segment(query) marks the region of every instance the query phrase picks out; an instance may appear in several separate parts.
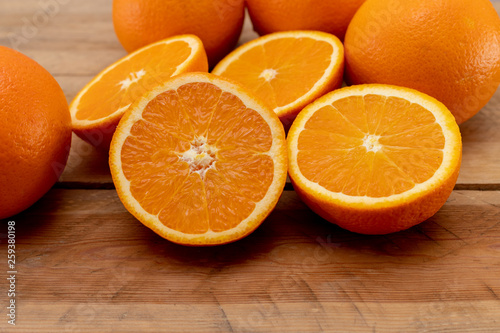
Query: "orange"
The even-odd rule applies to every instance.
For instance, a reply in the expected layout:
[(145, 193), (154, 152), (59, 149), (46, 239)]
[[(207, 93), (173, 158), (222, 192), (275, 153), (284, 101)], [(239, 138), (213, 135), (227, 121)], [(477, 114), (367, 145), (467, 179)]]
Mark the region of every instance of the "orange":
[(2, 128), (0, 135), (0, 219), (6, 218), (25, 210), (45, 194), (55, 183), (65, 167), (71, 143), (71, 121), (67, 102), (62, 90), (54, 78), (41, 66), (33, 60), (18, 52), (0, 45), (0, 123)]
[(105, 69), (86, 85), (76, 96), (70, 106), (70, 110), (72, 118), (73, 131), (81, 138), (97, 147), (108, 150), (111, 139), (118, 122), (131, 104), (142, 95), (172, 76), (191, 71), (208, 71), (208, 65), (206, 55), (201, 42), (195, 35), (180, 35), (155, 43), (134, 52), (116, 62)]
[(186, 73), (173, 78), (136, 101), (122, 119), (114, 135), (110, 151), (110, 169), (119, 197), (129, 212), (159, 235), (175, 243), (197, 246), (224, 244), (243, 238), (257, 228), (274, 208), (283, 190), (286, 180), (287, 162), (285, 136), (282, 126), (274, 113), (241, 86), (211, 74), (197, 73)]
[(212, 73), (237, 81), (247, 87), (276, 112), (287, 129), (300, 110), (312, 101), (326, 93), (341, 86), (344, 66), (344, 52), (342, 44), (339, 39), (330, 34), (312, 31), (292, 31), (275, 33), (258, 38), (243, 45), (227, 56), (213, 69)]
[(459, 125), (477, 113), (490, 99), (495, 92), (500, 82), (500, 19), (489, 0), (408, 0), (402, 1), (368, 0), (357, 12), (348, 29), (345, 40), (347, 81), (353, 84), (374, 83), (390, 84), (409, 87), (431, 95), (446, 105), (454, 115)]
[(206, 50), (210, 64), (213, 66), (235, 47), (241, 33), (244, 20), (245, 0), (113, 0), (113, 21), (116, 34), (123, 47), (130, 52), (153, 42), (176, 35), (185, 34), (194, 34), (202, 40)]
[(247, 0), (247, 6), (255, 31), (261, 35), (280, 31), (299, 30), (318, 30), (336, 35), (339, 39), (343, 40), (349, 23), (357, 10), (365, 0), (310, 0), (306, 1), (300, 0)]
[(439, 210), (451, 193), (458, 176), (461, 159), (461, 138), (459, 129), (452, 115), (444, 105), (433, 98), (412, 89), (381, 85), (361, 85), (340, 89), (324, 96), (305, 108), (299, 115), (293, 124), (288, 135), (289, 174), (296, 192), (311, 209), (327, 220), (351, 231), (366, 234), (383, 234), (404, 230), (429, 218)]

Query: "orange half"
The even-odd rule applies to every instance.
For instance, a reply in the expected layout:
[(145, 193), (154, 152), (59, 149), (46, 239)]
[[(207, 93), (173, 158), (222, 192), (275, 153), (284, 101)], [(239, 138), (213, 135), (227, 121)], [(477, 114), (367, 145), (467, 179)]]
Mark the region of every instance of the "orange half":
[(182, 73), (196, 71), (208, 71), (208, 61), (201, 40), (193, 35), (181, 35), (155, 43), (140, 49), (119, 60), (101, 72), (80, 91), (71, 103), (70, 108), (73, 130), (79, 137), (95, 146), (108, 149), (114, 131), (120, 119), (133, 102), (150, 90), (164, 82), (171, 77)]
[(249, 89), (269, 105), (277, 114), (287, 129), (290, 125), (302, 108), (324, 94), (341, 86), (344, 66), (344, 51), (343, 46), (339, 39), (331, 34), (315, 31), (289, 31), (270, 34), (246, 43), (228, 55), (213, 69), (212, 73), (238, 81)]
[(210, 74), (188, 73), (173, 78), (136, 101), (121, 120), (113, 138), (110, 151), (110, 169), (119, 196), (124, 205), (138, 220), (164, 238), (180, 244), (202, 246), (228, 243), (244, 237), (257, 228), (274, 208), (283, 190), (286, 181), (287, 163), (285, 136), (283, 128), (276, 115), (239, 85)]
[(290, 165), (289, 174), (296, 191), (313, 210), (326, 219), (348, 230), (368, 234), (383, 234), (406, 229), (425, 220), (437, 212), (451, 194), (459, 173), (462, 147), (459, 129), (451, 113), (444, 105), (433, 98), (411, 89), (382, 85), (363, 85), (340, 89), (324, 96), (304, 109), (293, 124), (288, 135), (288, 146)]

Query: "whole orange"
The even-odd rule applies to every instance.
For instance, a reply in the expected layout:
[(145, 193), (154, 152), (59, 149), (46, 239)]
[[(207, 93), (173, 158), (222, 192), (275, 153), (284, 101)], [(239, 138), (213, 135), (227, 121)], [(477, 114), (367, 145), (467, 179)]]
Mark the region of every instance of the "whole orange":
[(403, 86), (418, 90), (434, 97), (446, 105), (454, 115), (458, 124), (462, 123), (477, 113), (490, 99), (495, 92), (500, 82), (500, 19), (489, 0), (368, 0), (358, 11), (350, 23), (345, 39), (346, 69), (347, 81), (352, 84), (379, 83)]
[(244, 20), (244, 0), (113, 0), (113, 21), (116, 34), (123, 47), (129, 52), (135, 51), (139, 48), (149, 44), (175, 35), (188, 34), (194, 34), (201, 39), (205, 47), (210, 64), (213, 66), (235, 47), (241, 33)]
[(71, 142), (71, 120), (67, 102), (62, 90), (52, 75), (36, 62), (21, 53), (0, 45), (0, 124), (1, 128), (0, 137), (0, 219), (6, 218), (16, 214), (29, 207), (47, 192), (58, 179), (66, 164)]
[(249, 12), (255, 31), (261, 35), (280, 31), (295, 30), (318, 30), (336, 35), (339, 39), (343, 40), (349, 23), (353, 16), (357, 10), (365, 0), (331, 0), (327, 1), (321, 0), (247, 0), (247, 5)]

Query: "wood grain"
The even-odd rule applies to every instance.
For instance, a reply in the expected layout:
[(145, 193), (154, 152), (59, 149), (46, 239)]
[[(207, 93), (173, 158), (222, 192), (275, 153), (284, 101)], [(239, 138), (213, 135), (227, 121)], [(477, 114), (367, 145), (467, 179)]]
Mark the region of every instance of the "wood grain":
[[(0, 319), (0, 332), (156, 332), (160, 331), (179, 332), (322, 332), (500, 332), (500, 90), (489, 103), (476, 117), (461, 126), (464, 148), (462, 169), (456, 189), (444, 207), (431, 219), (409, 230), (391, 235), (371, 237), (350, 233), (324, 221), (304, 206), (293, 191), (285, 191), (275, 210), (257, 231), (237, 243), (211, 248), (187, 248), (167, 242), (142, 225), (126, 211), (113, 190), (106, 156), (74, 136), (68, 165), (57, 186), (30, 209), (12, 219), (16, 221), (18, 318), (15, 330)], [(0, 44), (17, 48), (40, 63), (55, 76), (70, 101), (83, 86), (103, 68), (125, 55), (113, 31), (110, 0), (0, 0)], [(256, 38), (247, 19), (240, 43)], [(49, 3), (56, 4), (47, 20), (40, 14)], [(4, 228), (0, 233), (1, 250), (5, 250), (6, 236)], [(0, 300), (4, 307), (6, 284), (4, 280)], [(495, 8), (500, 12), (500, 1), (494, 1)]]
[(23, 329), (52, 332), (70, 327), (83, 331), (93, 329), (104, 331), (115, 329), (134, 331), (156, 331), (160, 328), (195, 331), (281, 332), (300, 327), (300, 331), (356, 330), (399, 331), (496, 331), (500, 327), (500, 192), (456, 191), (440, 212), (426, 222), (409, 230), (392, 235), (370, 237), (347, 232), (319, 218), (303, 205), (293, 191), (285, 191), (276, 209), (256, 232), (239, 242), (215, 248), (192, 248), (175, 245), (164, 240), (135, 220), (123, 207), (113, 190), (61, 190), (55, 189), (29, 210), (16, 217), (18, 253), (19, 326)]
[[(19, 50), (36, 60), (54, 75), (62, 87), (69, 102), (86, 83), (104, 68), (126, 54), (115, 36), (111, 19), (111, 1), (49, 0), (42, 1), (32, 0), (14, 1), (0, 0), (0, 45), (17, 46)], [(457, 184), (457, 189), (500, 190), (500, 131), (498, 131), (500, 118), (500, 89), (489, 104), (474, 118), (461, 126), (464, 148), (462, 169)], [(65, 188), (112, 188), (113, 186), (105, 156), (75, 136), (69, 163), (57, 186)], [(257, 37), (247, 16), (240, 44)], [(40, 14), (44, 3), (61, 3), (46, 21)], [(496, 10), (500, 10), (500, 2), (494, 2)], [(19, 38), (24, 42), (19, 44)]]

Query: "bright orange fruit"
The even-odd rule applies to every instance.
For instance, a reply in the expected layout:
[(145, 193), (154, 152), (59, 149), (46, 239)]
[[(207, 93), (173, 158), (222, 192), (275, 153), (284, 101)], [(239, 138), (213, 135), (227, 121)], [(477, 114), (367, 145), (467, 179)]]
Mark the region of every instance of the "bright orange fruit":
[(477, 113), (492, 97), (500, 83), (500, 18), (489, 0), (408, 0), (402, 1), (368, 0), (359, 10), (352, 20), (345, 38), (347, 80), (354, 84), (379, 83), (409, 87), (430, 95), (445, 104), (454, 115), (459, 125)]
[(247, 6), (255, 30), (261, 35), (282, 31), (299, 30), (314, 30), (326, 32), (336, 35), (339, 39), (343, 40), (349, 23), (352, 18), (359, 7), (363, 4), (365, 0), (310, 0), (306, 1), (300, 0), (247, 0)]
[(197, 246), (222, 244), (235, 241), (249, 234), (259, 226), (275, 206), (285, 185), (287, 165), (285, 134), (277, 116), (242, 87), (229, 81), (210, 74), (188, 73), (173, 78), (136, 101), (121, 120), (113, 138), (110, 151), (110, 168), (119, 197), (125, 206), (138, 220), (164, 238), (180, 244)]
[(119, 40), (125, 49), (130, 52), (162, 39), (182, 34), (193, 34), (197, 36), (203, 41), (211, 66), (213, 66), (235, 47), (241, 33), (244, 21), (245, 5), (244, 0), (113, 0), (113, 20), (115, 31)]
[(71, 144), (71, 120), (66, 99), (62, 90), (55, 79), (41, 66), (33, 60), (18, 52), (0, 45), (0, 123), (2, 128), (0, 135), (0, 219), (14, 215), (26, 209), (43, 196), (56, 182), (65, 167)]
[(444, 105), (433, 98), (411, 89), (382, 85), (362, 85), (340, 89), (324, 96), (305, 108), (299, 115), (293, 124), (288, 135), (289, 173), (296, 192), (310, 208), (327, 220), (351, 231), (367, 234), (385, 234), (406, 229), (423, 221), (435, 214), (446, 201), (453, 189), (458, 176), (461, 159), (461, 138), (459, 129), (452, 115)]
[(300, 110), (315, 99), (332, 90), (341, 87), (344, 65), (344, 53), (342, 44), (338, 38), (330, 34), (314, 31), (290, 31), (271, 34), (249, 42), (234, 51), (226, 57), (213, 69), (212, 73), (235, 80), (247, 87), (265, 102), (276, 112), (287, 129)]
[(195, 35), (180, 35), (150, 45), (126, 56), (108, 67), (101, 72), (80, 91), (74, 99), (70, 106), (73, 130), (80, 138), (100, 148), (108, 150), (111, 139), (118, 122), (131, 104), (145, 93), (172, 76), (191, 71), (208, 71), (207, 58), (201, 42)]

